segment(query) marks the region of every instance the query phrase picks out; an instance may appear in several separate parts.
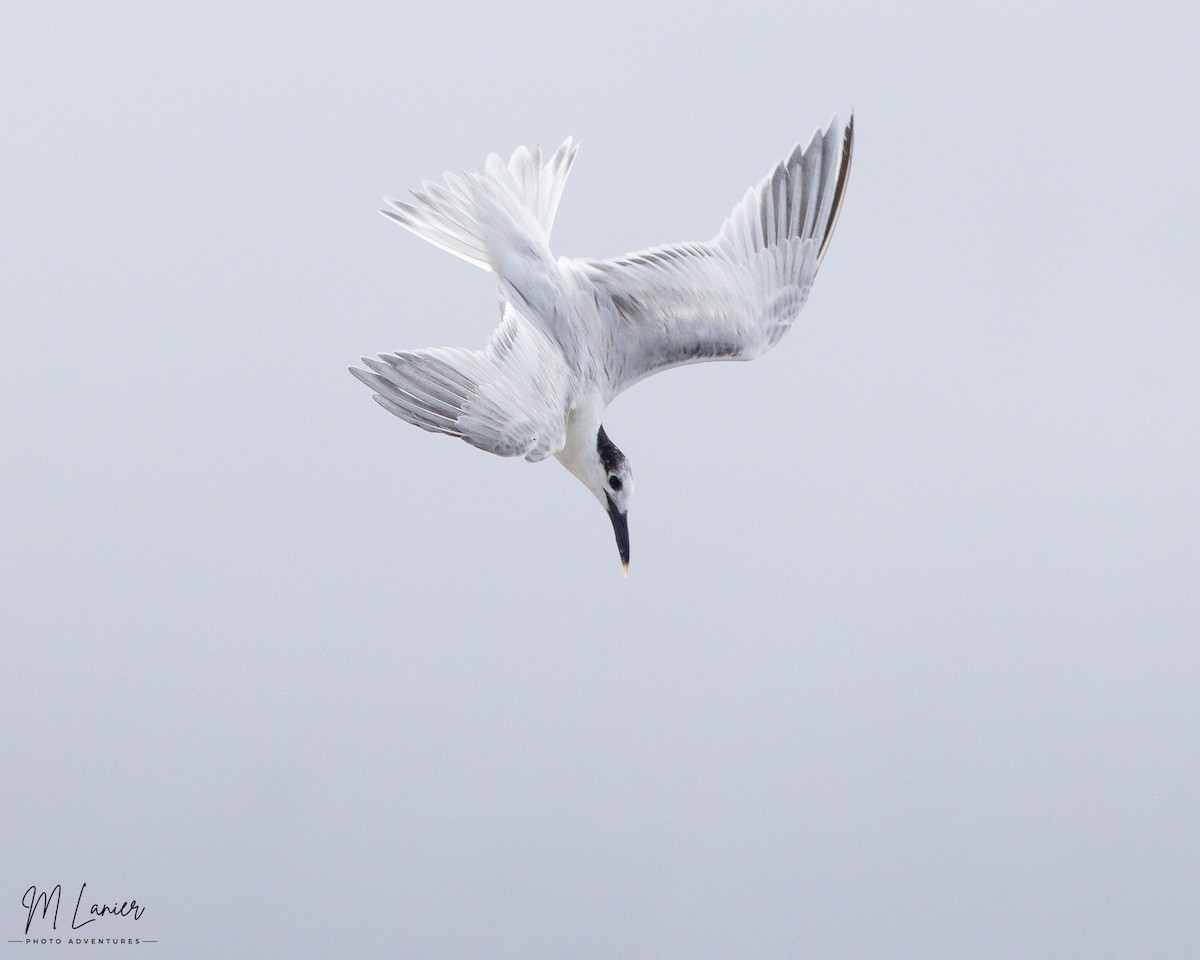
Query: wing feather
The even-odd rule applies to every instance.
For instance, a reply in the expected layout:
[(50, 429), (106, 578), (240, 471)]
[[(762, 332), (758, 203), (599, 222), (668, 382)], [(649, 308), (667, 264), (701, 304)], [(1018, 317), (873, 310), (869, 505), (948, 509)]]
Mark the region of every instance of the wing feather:
[(818, 130), (806, 147), (796, 146), (757, 187), (749, 189), (711, 241), (653, 248), (608, 261), (575, 261), (573, 265), (594, 285), (598, 307), (611, 318), (614, 352), (609, 373), (617, 393), (651, 374), (681, 364), (712, 360), (750, 360), (776, 344), (790, 327), (803, 306), (829, 242), (842, 202), (853, 146), (853, 118), (842, 128), (835, 118), (825, 130)]
[(565, 441), (567, 411), (574, 396), (576, 375), (568, 368), (558, 347), (540, 330), (528, 322), (508, 304), (501, 322), (488, 345), (479, 351), (456, 348), (433, 348), (380, 355), (379, 359), (363, 358), (364, 369), (350, 367), (350, 372), (374, 391), (376, 401), (394, 415), (425, 430), (458, 437), (481, 449), (502, 456), (521, 456), (535, 462), (561, 450)]

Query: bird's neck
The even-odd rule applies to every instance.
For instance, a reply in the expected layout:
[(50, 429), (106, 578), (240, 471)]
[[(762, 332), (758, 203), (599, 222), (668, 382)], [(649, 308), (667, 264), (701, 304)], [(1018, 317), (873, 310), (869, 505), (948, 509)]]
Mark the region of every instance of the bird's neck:
[(604, 472), (597, 453), (597, 439), (605, 406), (598, 394), (587, 396), (568, 413), (564, 448), (555, 455), (559, 462), (586, 485), (591, 486), (597, 474)]

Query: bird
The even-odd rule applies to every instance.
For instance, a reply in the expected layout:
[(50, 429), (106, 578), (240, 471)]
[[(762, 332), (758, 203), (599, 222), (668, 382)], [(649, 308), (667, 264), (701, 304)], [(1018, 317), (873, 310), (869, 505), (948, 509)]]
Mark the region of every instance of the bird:
[(843, 126), (836, 116), (803, 147), (798, 143), (756, 186), (749, 188), (710, 240), (657, 246), (610, 259), (554, 258), (549, 246), (551, 230), (579, 145), (570, 137), (544, 162), (539, 148), (518, 147), (507, 162), (493, 152), (478, 172), (445, 175), (442, 184), (426, 180), (407, 202), (386, 197), (382, 214), (428, 242), (497, 276), (501, 320), (484, 349), (439, 347), (383, 353), (349, 369), (386, 411), (424, 430), (456, 437), (489, 453), (536, 462), (553, 456), (595, 496), (611, 521), (623, 572), (628, 577), (630, 557), (628, 514), (635, 486), (629, 460), (604, 431), (603, 414), (615, 397), (649, 375), (687, 363), (754, 359), (780, 341), (801, 311), (830, 242), (842, 206), (854, 143), (853, 114)]

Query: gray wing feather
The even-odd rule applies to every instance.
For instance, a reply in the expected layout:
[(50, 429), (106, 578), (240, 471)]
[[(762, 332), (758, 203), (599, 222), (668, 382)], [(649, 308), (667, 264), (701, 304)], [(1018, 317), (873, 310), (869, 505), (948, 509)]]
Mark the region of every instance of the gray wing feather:
[(790, 327), (803, 306), (829, 242), (841, 206), (853, 145), (853, 117), (843, 129), (835, 118), (825, 130), (816, 132), (807, 147), (798, 146), (756, 187), (749, 190), (711, 241), (654, 248), (607, 261), (576, 261), (574, 265), (594, 286), (597, 306), (610, 320), (612, 343), (609, 374), (617, 393), (650, 374), (679, 365), (710, 360), (750, 360), (776, 344)]
[(535, 462), (561, 450), (565, 441), (566, 418), (576, 381), (556, 346), (541, 332), (508, 306), (501, 324), (483, 351), (454, 348), (433, 348), (380, 355), (378, 360), (362, 358), (367, 370), (351, 367), (350, 372), (374, 391), (376, 401), (394, 415), (425, 430), (458, 437), (479, 448), (501, 456), (522, 456)]

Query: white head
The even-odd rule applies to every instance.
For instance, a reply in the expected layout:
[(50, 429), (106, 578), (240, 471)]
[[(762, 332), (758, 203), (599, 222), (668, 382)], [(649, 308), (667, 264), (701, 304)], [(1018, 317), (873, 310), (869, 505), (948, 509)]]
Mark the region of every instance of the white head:
[(627, 515), (633, 492), (632, 472), (627, 458), (609, 439), (604, 429), (600, 425), (594, 443), (580, 449), (576, 447), (575, 455), (560, 458), (564, 464), (593, 494), (604, 508), (612, 523), (623, 570), (628, 575), (630, 551)]

